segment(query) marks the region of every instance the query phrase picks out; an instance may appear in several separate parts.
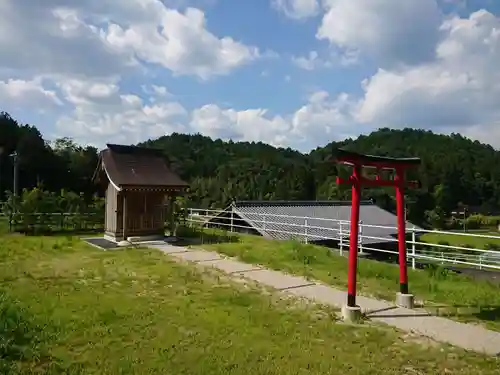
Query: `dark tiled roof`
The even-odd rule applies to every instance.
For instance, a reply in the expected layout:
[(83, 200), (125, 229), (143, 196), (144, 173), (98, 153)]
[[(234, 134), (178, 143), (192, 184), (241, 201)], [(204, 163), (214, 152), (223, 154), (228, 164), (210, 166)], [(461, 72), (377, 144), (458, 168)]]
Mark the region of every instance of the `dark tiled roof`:
[(112, 144), (108, 144), (106, 150), (101, 151), (100, 156), (99, 169), (103, 170), (114, 185), (120, 188), (133, 187), (180, 188), (187, 188), (189, 185), (170, 169), (168, 161), (161, 150), (132, 146), (128, 146)]
[[(241, 201), (233, 203), (228, 209), (248, 221), (250, 225), (260, 232), (265, 237), (282, 240), (294, 238), (300, 240), (305, 238), (305, 223), (307, 219), (307, 237), (309, 241), (313, 241), (339, 238), (340, 224), (342, 220), (342, 235), (347, 238), (349, 234), (349, 229), (351, 202), (327, 201)], [(364, 225), (378, 225), (392, 228), (385, 228), (363, 227), (361, 235), (381, 238), (377, 239), (362, 238), (362, 243), (366, 245), (394, 240), (397, 233), (396, 227), (398, 218), (393, 214), (377, 206), (370, 201), (363, 201), (360, 208), (360, 219)], [(421, 229), (407, 222), (407, 233), (414, 228), (419, 231)], [(296, 234), (282, 233), (289, 232)]]

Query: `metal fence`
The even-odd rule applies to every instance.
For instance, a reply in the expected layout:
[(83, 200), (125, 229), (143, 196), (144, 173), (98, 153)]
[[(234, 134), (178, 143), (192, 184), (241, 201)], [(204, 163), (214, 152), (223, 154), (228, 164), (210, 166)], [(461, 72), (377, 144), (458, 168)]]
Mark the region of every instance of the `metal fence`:
[[(409, 227), (407, 231), (407, 257), (414, 269), (420, 264), (434, 263), (461, 266), (476, 267), (480, 269), (493, 269), (500, 270), (500, 236), (459, 232), (440, 231)], [(305, 243), (326, 240), (336, 241), (338, 245), (338, 250), (341, 255), (349, 249), (350, 221), (313, 217), (295, 217), (288, 215), (266, 214), (251, 212), (252, 217), (259, 216), (260, 220), (251, 219), (253, 223), (261, 230), (268, 233), (280, 233), (291, 239), (299, 238)], [(214, 224), (221, 227), (230, 232), (247, 231), (249, 226), (243, 225), (235, 213), (222, 210), (215, 210), (188, 208), (186, 214), (186, 222), (190, 225), (204, 225), (214, 218), (220, 218), (222, 213), (229, 215), (225, 222), (221, 220)], [(369, 236), (363, 233), (366, 228), (377, 228), (389, 230), (396, 235), (397, 231), (397, 226), (382, 226), (360, 222), (358, 251), (362, 253), (366, 251), (398, 255), (398, 251), (385, 248), (379, 244), (363, 244), (363, 239), (380, 241), (380, 243), (397, 243), (397, 237), (385, 237)], [(483, 245), (469, 245), (457, 246), (449, 244), (445, 238), (450, 236), (460, 236), (464, 238), (464, 243), (473, 238)], [(444, 237), (435, 243), (421, 240), (421, 236), (427, 233)], [(287, 227), (295, 228), (288, 231), (272, 228), (269, 224), (282, 224)], [(308, 225), (308, 221), (321, 222), (325, 225), (317, 226)], [(493, 247), (497, 246), (499, 250), (485, 249), (488, 245)], [(295, 223), (290, 223), (290, 219), (297, 219)], [(321, 233), (312, 235), (311, 230)]]
[(39, 233), (83, 231), (102, 231), (104, 226), (104, 212), (83, 212), (79, 213), (75, 212), (71, 213), (58, 212), (52, 213), (47, 213), (16, 213), (8, 216), (0, 214), (0, 223), (7, 227), (9, 231), (15, 232), (32, 233), (36, 234)]

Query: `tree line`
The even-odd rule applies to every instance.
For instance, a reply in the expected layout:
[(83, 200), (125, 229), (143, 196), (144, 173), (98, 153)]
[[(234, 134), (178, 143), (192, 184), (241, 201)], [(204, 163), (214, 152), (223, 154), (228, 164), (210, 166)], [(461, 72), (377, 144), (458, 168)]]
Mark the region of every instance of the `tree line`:
[[(276, 148), (261, 142), (238, 142), (217, 140), (198, 134), (191, 135), (174, 133), (144, 142), (139, 145), (162, 149), (170, 161), (172, 168), (190, 183), (190, 190), (185, 200), (187, 206), (206, 208), (223, 208), (233, 200), (350, 200), (350, 188), (335, 184), (336, 176), (349, 173), (342, 167), (337, 166), (329, 159), (333, 150), (340, 147), (371, 154), (400, 157), (419, 156), (422, 160), (422, 166), (408, 177), (421, 180), (421, 188), (407, 190), (407, 216), (417, 224), (428, 223), (434, 226), (443, 226), (449, 219), (452, 211), (468, 206), (470, 211), (496, 214), (500, 206), (500, 152), (485, 144), (465, 138), (459, 134), (443, 135), (417, 129), (398, 130), (383, 128), (369, 134), (320, 147), (306, 154), (287, 148)], [(98, 192), (91, 179), (98, 162), (98, 150), (90, 146), (80, 145), (66, 137), (51, 142), (45, 141), (36, 126), (19, 123), (7, 113), (0, 113), (0, 184), (0, 200), (5, 200), (7, 190), (13, 190), (13, 159), (10, 155), (15, 151), (19, 156), (19, 189), (41, 187), (45, 190), (56, 192), (62, 190), (75, 192), (91, 199)], [(394, 189), (390, 188), (363, 189), (363, 199), (372, 199), (383, 208), (393, 211), (395, 207)]]

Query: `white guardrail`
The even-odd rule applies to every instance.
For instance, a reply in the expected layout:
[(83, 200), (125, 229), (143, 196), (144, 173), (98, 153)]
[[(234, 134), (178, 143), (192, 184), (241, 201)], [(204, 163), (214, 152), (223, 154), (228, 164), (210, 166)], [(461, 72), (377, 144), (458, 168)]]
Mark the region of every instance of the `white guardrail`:
[[(464, 247), (445, 244), (447, 236), (464, 236), (464, 243), (468, 242), (465, 237), (476, 238), (485, 245), (490, 242), (500, 245), (500, 236), (432, 230), (417, 229), (411, 226), (405, 230), (411, 238), (407, 238), (407, 258), (411, 261), (411, 265), (414, 270), (418, 263), (436, 263), (477, 267), (481, 269), (493, 269), (500, 270), (500, 251), (469, 247)], [(245, 216), (252, 216), (252, 223), (258, 223), (263, 231), (285, 234), (292, 238), (299, 236), (306, 244), (310, 240), (331, 240), (338, 241), (339, 250), (340, 254), (349, 249), (349, 243), (350, 221), (313, 217), (295, 216), (253, 212), (245, 212)], [(231, 211), (188, 208), (186, 218), (187, 223), (202, 225), (206, 224), (212, 219), (224, 213), (228, 214), (227, 222), (216, 222), (217, 226), (226, 227), (228, 231), (236, 232), (240, 229), (249, 229), (249, 226), (238, 224), (241, 220)], [(363, 228), (376, 228), (388, 230), (393, 234), (397, 234), (397, 227), (368, 224), (360, 223), (358, 252), (367, 250), (398, 255), (398, 251), (374, 247), (375, 245), (362, 244), (361, 239), (379, 240), (383, 243), (397, 242), (397, 238), (367, 236), (363, 232)], [(444, 235), (443, 240), (438, 243), (422, 242), (419, 237), (426, 233)], [(275, 228), (281, 224), (289, 228), (294, 227), (293, 231), (279, 230), (270, 228), (270, 224)], [(307, 225), (311, 222), (323, 222), (324, 226), (317, 226)], [(322, 235), (309, 233), (311, 229), (321, 230)], [(289, 219), (293, 219), (297, 223), (291, 223)], [(255, 220), (256, 216), (262, 219)]]

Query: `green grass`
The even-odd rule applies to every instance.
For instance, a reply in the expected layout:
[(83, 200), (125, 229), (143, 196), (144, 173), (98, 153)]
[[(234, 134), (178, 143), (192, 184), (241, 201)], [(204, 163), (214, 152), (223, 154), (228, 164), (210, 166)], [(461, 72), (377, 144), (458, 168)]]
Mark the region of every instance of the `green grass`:
[(7, 233), (9, 230), (9, 222), (8, 217), (2, 216), (0, 214), (0, 235)]
[[(408, 270), (410, 291), (415, 295), (417, 300), (424, 301), (424, 306), (434, 313), (467, 322), (478, 322), (492, 329), (500, 331), (500, 298), (499, 287), (484, 281), (474, 281), (465, 276), (455, 274), (440, 267), (436, 266), (426, 270)], [(348, 266), (346, 257), (339, 256), (337, 251), (314, 245), (307, 245), (291, 241), (274, 241), (248, 235), (239, 235), (240, 243), (226, 243), (204, 244), (202, 248), (219, 252), (230, 256), (234, 256), (246, 262), (261, 265), (318, 280), (346, 290)], [(399, 269), (397, 265), (364, 259), (360, 259), (358, 265), (358, 293), (381, 299), (394, 300), (395, 294), (399, 289)]]
[(0, 374), (198, 374), (202, 375), (219, 374), (399, 374), (421, 373), (430, 374), (496, 374), (499, 360), (428, 342), (420, 338), (402, 334), (388, 327), (372, 327), (369, 323), (354, 327), (336, 322), (332, 311), (295, 300), (284, 300), (271, 293), (264, 294), (251, 286), (235, 285), (218, 274), (171, 262), (166, 256), (156, 251), (136, 249), (104, 252), (84, 244), (75, 238), (4, 236), (0, 238)]
[(487, 248), (489, 244), (494, 244), (500, 247), (500, 234), (497, 232), (491, 232), (485, 231), (481, 232), (475, 231), (470, 233), (472, 234), (489, 235), (499, 237), (493, 239), (480, 237), (459, 235), (451, 233), (426, 233), (421, 236), (421, 241), (431, 244), (437, 244), (445, 242), (452, 246), (458, 246), (462, 247), (471, 246), (475, 248), (482, 249)]

